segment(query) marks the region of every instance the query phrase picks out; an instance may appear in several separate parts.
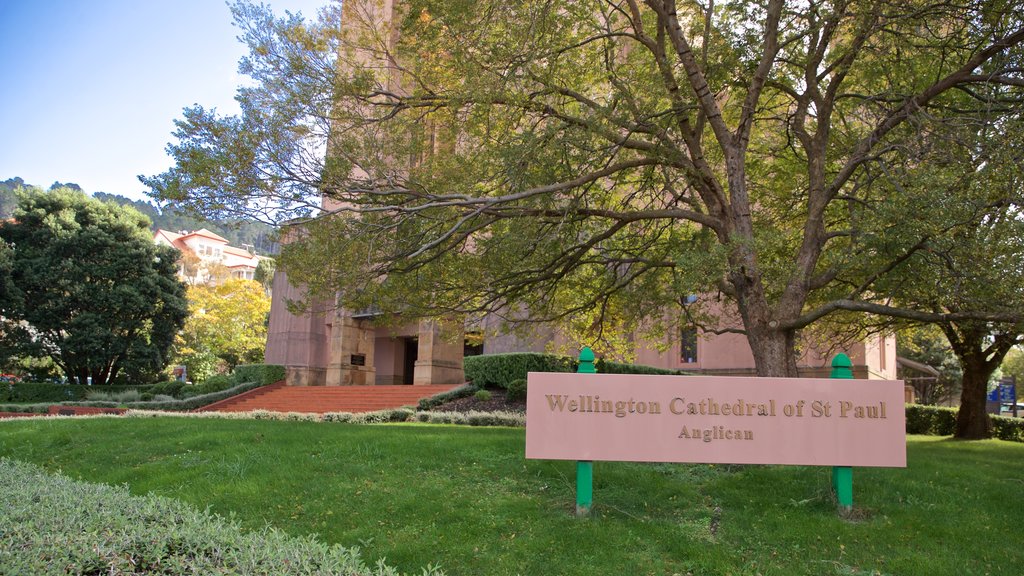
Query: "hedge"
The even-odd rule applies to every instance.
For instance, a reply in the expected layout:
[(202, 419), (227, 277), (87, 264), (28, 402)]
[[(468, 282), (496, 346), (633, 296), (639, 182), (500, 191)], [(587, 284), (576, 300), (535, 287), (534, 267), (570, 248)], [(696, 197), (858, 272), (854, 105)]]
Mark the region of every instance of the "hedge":
[[(62, 405), (106, 408), (123, 407), (142, 410), (186, 411), (196, 409), (261, 386), (261, 384), (254, 382), (250, 382), (237, 385), (221, 391), (195, 396), (179, 400), (127, 402), (123, 403), (101, 401), (61, 402)], [(45, 413), (52, 403), (43, 404), (15, 405), (0, 405), (0, 412), (16, 412)]]
[[(957, 408), (910, 404), (906, 404), (906, 433), (911, 434), (950, 436), (954, 434), (956, 428)], [(1000, 416), (991, 416), (993, 427), (993, 438), (1024, 443), (1024, 418), (1016, 418)]]
[(94, 386), (28, 382), (0, 384), (0, 403), (8, 402), (15, 403), (36, 403), (46, 402), (57, 403), (67, 401), (78, 401), (85, 400), (89, 392), (99, 391), (115, 393), (130, 390), (137, 390), (141, 393), (150, 391), (153, 386), (139, 385), (100, 385)]
[[(527, 372), (575, 372), (578, 364), (576, 359), (566, 356), (536, 353), (506, 353), (474, 356), (464, 358), (465, 378), (480, 388), (491, 387), (507, 388), (511, 382), (520, 379), (527, 379)], [(663, 369), (649, 366), (622, 363), (599, 359), (594, 363), (598, 373), (617, 374), (676, 375), (687, 374), (678, 370)]]
[(614, 374), (633, 374), (656, 375), (685, 375), (686, 373), (679, 370), (663, 369), (650, 366), (635, 364), (630, 364), (608, 361), (602, 358), (595, 361), (595, 366), (597, 373)]
[[(59, 475), (49, 475), (36, 466), (0, 458), (0, 526), (4, 526), (0, 544), (0, 563), (4, 574), (62, 575), (69, 574), (228, 574), (244, 575), (339, 574), (358, 576), (397, 576), (398, 572), (380, 562), (371, 567), (362, 560), (357, 549), (325, 544), (312, 537), (293, 537), (271, 527), (247, 534), (236, 522), (172, 499), (153, 495), (131, 496), (127, 487), (87, 483)], [(420, 572), (425, 575), (442, 575), (438, 569), (429, 566)]]
[(250, 382), (257, 382), (261, 385), (268, 385), (285, 379), (285, 367), (280, 365), (260, 364), (247, 364), (236, 366), (233, 373), (235, 381), (239, 383)]
[(507, 353), (472, 356), (464, 358), (464, 367), (466, 379), (479, 388), (492, 387), (506, 388), (511, 381), (526, 378), (528, 372), (573, 372), (576, 368), (576, 363), (572, 358), (538, 353)]

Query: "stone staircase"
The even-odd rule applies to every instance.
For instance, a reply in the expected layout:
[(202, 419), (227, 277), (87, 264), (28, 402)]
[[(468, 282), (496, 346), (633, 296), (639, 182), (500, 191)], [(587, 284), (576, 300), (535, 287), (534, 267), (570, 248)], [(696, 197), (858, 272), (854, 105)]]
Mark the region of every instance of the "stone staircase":
[(199, 411), (246, 412), (254, 410), (266, 410), (276, 412), (295, 412), (312, 413), (343, 412), (360, 413), (407, 406), (415, 406), (420, 400), (455, 388), (459, 385), (399, 385), (327, 387), (321, 386), (286, 386), (283, 381), (267, 386), (261, 387), (204, 407)]

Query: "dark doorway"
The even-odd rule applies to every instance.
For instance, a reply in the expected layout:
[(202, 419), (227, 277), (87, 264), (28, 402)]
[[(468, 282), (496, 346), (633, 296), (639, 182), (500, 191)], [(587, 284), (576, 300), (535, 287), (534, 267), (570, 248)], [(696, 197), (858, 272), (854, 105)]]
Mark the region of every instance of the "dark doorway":
[(418, 358), (418, 338), (414, 337), (403, 338), (404, 344), (404, 355), (403, 378), (402, 383), (408, 385), (412, 385), (414, 375), (415, 363)]

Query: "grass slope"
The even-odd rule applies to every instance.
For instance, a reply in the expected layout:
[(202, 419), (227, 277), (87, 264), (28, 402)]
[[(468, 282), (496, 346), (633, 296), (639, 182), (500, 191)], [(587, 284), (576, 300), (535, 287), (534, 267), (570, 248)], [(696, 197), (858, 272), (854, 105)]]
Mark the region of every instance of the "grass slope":
[(229, 515), (251, 531), (269, 524), (293, 535), (317, 535), (324, 542), (361, 547), (368, 562), (381, 557), (405, 572), (434, 562), (450, 575), (641, 574), (1019, 575), (1024, 564), (1024, 545), (1018, 525), (1024, 516), (1024, 445), (997, 441), (962, 443), (939, 438), (911, 437), (908, 469), (855, 469), (855, 499), (861, 518), (853, 522), (837, 518), (828, 488), (830, 469), (809, 467), (733, 466), (595, 463), (595, 516), (585, 522), (574, 519), (574, 464), (566, 462), (525, 461), (523, 430), (412, 425), (356, 425), (230, 420), (100, 418), (0, 421), (0, 455), (35, 463), (86, 480), (129, 485), (133, 493), (155, 492)]

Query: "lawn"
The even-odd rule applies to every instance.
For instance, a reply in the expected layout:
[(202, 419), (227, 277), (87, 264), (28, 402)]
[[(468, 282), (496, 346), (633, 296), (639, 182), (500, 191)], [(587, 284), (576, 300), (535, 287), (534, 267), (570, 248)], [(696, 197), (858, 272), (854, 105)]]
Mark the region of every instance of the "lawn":
[(910, 437), (907, 469), (855, 469), (856, 521), (839, 519), (828, 489), (829, 469), (809, 467), (733, 466), (595, 463), (595, 510), (590, 520), (574, 519), (573, 463), (524, 460), (524, 430), (423, 425), (359, 425), (241, 420), (204, 420), (167, 417), (154, 419), (117, 418), (12, 420), (0, 422), (0, 455), (31, 462), (89, 481), (129, 485), (133, 493), (159, 493), (229, 516), (254, 530), (269, 524), (295, 535), (316, 534), (322, 541), (360, 547), (369, 561), (382, 557), (402, 571), (415, 572), (426, 564), (440, 564), (450, 575), (643, 574), (913, 575), (1020, 574), (1024, 565), (1024, 540), (1018, 527), (1024, 515), (1024, 445), (999, 441), (959, 442), (934, 437)]

